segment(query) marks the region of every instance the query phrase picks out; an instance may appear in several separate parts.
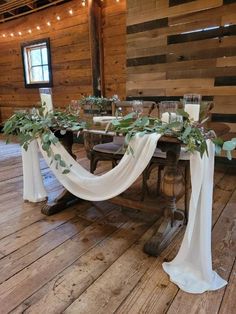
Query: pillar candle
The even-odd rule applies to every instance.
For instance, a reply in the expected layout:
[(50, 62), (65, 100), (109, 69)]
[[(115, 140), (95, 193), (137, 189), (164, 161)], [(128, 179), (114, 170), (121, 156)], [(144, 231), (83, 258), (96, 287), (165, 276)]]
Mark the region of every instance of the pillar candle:
[(162, 114), (161, 121), (164, 123), (168, 123), (176, 121), (176, 113), (172, 112), (165, 112)]
[(45, 104), (45, 111), (44, 113), (53, 111), (52, 95), (50, 94), (45, 94), (41, 93), (40, 95), (42, 104), (46, 103)]
[(169, 112), (166, 112), (162, 113), (161, 119), (162, 123), (169, 123)]
[(201, 104), (185, 104), (185, 106), (184, 110), (189, 114), (189, 118), (193, 120), (194, 121), (199, 121), (200, 105)]

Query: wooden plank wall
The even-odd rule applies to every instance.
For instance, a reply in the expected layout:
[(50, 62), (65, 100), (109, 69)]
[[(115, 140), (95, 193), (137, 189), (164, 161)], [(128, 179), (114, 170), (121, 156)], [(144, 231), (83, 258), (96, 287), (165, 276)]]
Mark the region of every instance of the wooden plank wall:
[(120, 99), (126, 99), (126, 0), (120, 0), (118, 3), (114, 0), (108, 0), (104, 2), (103, 15), (103, 30), (104, 52), (104, 72), (105, 90), (106, 96), (111, 96), (115, 94), (119, 95)]
[[(88, 95), (92, 93), (91, 72), (91, 67), (88, 20), (87, 7), (83, 7), (80, 0), (72, 0), (65, 4), (52, 7), (42, 11), (0, 25), (0, 34), (7, 33), (7, 38), (0, 38), (0, 67), (1, 71), (0, 82), (0, 108), (3, 121), (6, 118), (15, 110), (20, 108), (31, 107), (39, 101), (39, 96), (38, 89), (28, 89), (24, 88), (22, 61), (21, 57), (20, 44), (26, 41), (49, 37), (51, 44), (52, 65), (54, 86), (53, 89), (53, 98), (54, 102), (57, 106), (62, 107), (69, 103), (71, 99), (77, 99), (84, 94)], [(16, 35), (12, 38), (8, 35), (12, 32)], [(52, 23), (50, 27), (46, 24), (49, 20)], [(73, 11), (73, 15), (68, 14), (71, 8)], [(36, 26), (40, 25), (41, 29), (37, 31)], [(29, 29), (33, 30), (31, 34), (27, 33)], [(23, 32), (21, 36), (17, 35), (19, 31)], [(61, 19), (59, 22), (56, 18), (59, 15)]]
[(229, 123), (233, 131), (236, 131), (235, 123), (236, 119), (236, 0), (201, 0), (197, 1), (183, 0), (152, 0), (148, 1), (138, 0), (127, 0), (127, 97), (131, 97), (156, 100), (169, 99), (179, 99), (184, 93), (201, 93), (205, 99), (213, 99), (215, 104), (213, 119), (219, 121), (224, 121)]
[[(22, 64), (20, 46), (21, 42), (42, 38), (50, 37), (51, 47), (52, 65), (54, 86), (53, 89), (53, 99), (55, 104), (59, 107), (63, 107), (70, 102), (71, 99), (77, 99), (84, 95), (88, 95), (92, 94), (91, 64), (89, 40), (89, 31), (87, 6), (81, 6), (81, 1), (73, 0), (65, 4), (23, 17), (0, 26), (0, 36), (4, 33), (8, 35), (7, 38), (0, 37), (0, 66), (2, 70), (0, 78), (0, 112), (3, 120), (10, 116), (14, 110), (27, 107), (31, 107), (39, 101), (38, 89), (25, 89), (24, 85)], [(126, 95), (126, 0), (121, 0), (117, 2), (114, 0), (108, 0), (102, 2), (102, 28), (104, 43), (104, 63), (105, 95), (108, 96), (118, 94), (121, 99), (125, 99)], [(12, 38), (8, 36), (12, 32), (15, 34), (22, 31), (22, 36), (17, 35)], [(73, 14), (72, 16), (67, 12), (73, 8)], [(53, 26), (49, 27), (46, 24), (49, 20)], [(56, 20), (57, 15), (61, 16), (61, 21)], [(36, 30), (37, 25), (41, 25), (41, 30)], [(32, 34), (27, 33), (28, 29), (32, 29)]]

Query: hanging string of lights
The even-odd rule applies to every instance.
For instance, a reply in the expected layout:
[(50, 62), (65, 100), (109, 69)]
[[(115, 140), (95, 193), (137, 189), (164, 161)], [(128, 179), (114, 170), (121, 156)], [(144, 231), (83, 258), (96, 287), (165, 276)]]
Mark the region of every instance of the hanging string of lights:
[[(1, 34), (0, 33), (0, 38), (12, 38), (18, 36), (22, 36), (27, 34), (31, 34), (35, 31), (41, 31), (39, 30), (43, 29), (44, 25), (42, 23), (41, 27), (40, 25), (38, 25), (34, 28), (30, 28), (26, 30), (21, 30), (17, 32), (14, 33), (12, 32), (9, 33), (5, 32)], [(52, 20), (50, 21), (45, 22), (46, 27), (47, 26), (50, 27), (54, 24)], [(57, 20), (55, 21), (61, 21), (62, 17), (60, 15), (56, 15), (55, 19)], [(72, 16), (74, 14), (73, 9), (69, 9), (68, 12), (68, 14)], [(84, 8), (86, 5), (86, 0), (81, 0), (81, 4)], [(115, 0), (117, 3), (121, 1), (119, 0)], [(104, 1), (102, 0), (101, 0), (102, 2)]]

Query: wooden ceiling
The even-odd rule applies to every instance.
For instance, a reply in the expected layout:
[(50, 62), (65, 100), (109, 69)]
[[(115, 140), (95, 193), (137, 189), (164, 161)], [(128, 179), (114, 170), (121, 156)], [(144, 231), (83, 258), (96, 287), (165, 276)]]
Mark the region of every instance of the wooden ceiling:
[(6, 21), (14, 19), (27, 14), (33, 13), (33, 12), (41, 10), (51, 6), (60, 4), (71, 1), (72, 0), (0, 0), (0, 22), (6, 22)]

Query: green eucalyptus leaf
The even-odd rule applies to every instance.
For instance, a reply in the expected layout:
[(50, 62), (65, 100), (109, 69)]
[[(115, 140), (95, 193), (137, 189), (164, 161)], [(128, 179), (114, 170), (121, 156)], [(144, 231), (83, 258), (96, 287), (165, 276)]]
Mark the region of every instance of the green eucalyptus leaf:
[(183, 135), (182, 136), (184, 140), (191, 132), (192, 130), (192, 127), (191, 126), (187, 126), (187, 127), (184, 131)]
[(61, 155), (59, 154), (55, 154), (54, 158), (56, 161), (60, 161), (61, 159)]
[(183, 117), (188, 119), (189, 118), (189, 114), (185, 111), (182, 109), (178, 109), (177, 112), (177, 114), (184, 116)]
[(139, 132), (139, 137), (143, 137), (146, 133), (146, 131), (141, 131), (143, 132)]
[(216, 155), (220, 155), (222, 150), (221, 147), (222, 146), (216, 145), (215, 146), (215, 151)]
[(48, 151), (50, 147), (50, 144), (48, 143), (43, 143), (42, 148), (44, 151)]
[(227, 142), (224, 142), (223, 146), (223, 150), (230, 151), (235, 149), (236, 144), (234, 142), (230, 141), (225, 141)]
[(224, 143), (223, 139), (219, 138), (213, 138), (212, 140), (215, 145), (222, 147)]
[(64, 169), (62, 173), (62, 174), (66, 174), (70, 173), (70, 170), (68, 169)]
[(62, 167), (66, 167), (66, 165), (65, 161), (61, 160), (60, 161), (60, 166)]

